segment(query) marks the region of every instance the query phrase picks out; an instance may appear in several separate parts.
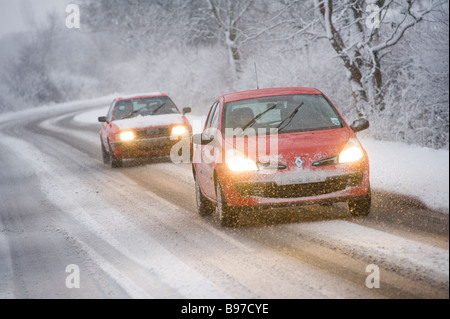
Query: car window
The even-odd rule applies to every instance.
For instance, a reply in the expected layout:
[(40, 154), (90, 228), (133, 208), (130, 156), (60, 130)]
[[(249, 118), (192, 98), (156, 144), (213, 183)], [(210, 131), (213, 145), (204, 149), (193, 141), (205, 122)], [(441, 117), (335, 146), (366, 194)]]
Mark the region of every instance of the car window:
[[(226, 128), (233, 129), (228, 131), (231, 135), (236, 128), (244, 128), (251, 123), (246, 131), (246, 135), (261, 134), (261, 132), (268, 134), (272, 129), (272, 133), (279, 129), (282, 133), (321, 130), (339, 128), (343, 127), (343, 121), (336, 110), (323, 95), (319, 94), (307, 95), (288, 95), (250, 99), (227, 103), (225, 107), (224, 134), (226, 134)], [(252, 120), (260, 114), (263, 114), (253, 123)]]
[(213, 125), (212, 124), (215, 117), (218, 112), (218, 109), (219, 101), (216, 101), (212, 106), (209, 113), (205, 123), (204, 132), (208, 132), (211, 127), (213, 127)]
[(153, 97), (137, 99), (123, 100), (116, 103), (114, 110), (114, 120), (118, 120), (127, 118), (131, 118), (139, 116), (147, 116), (167, 114), (172, 114), (179, 113), (179, 111), (173, 103), (168, 97), (163, 96), (161, 97)]
[(218, 127), (219, 122), (220, 108), (220, 103), (219, 100), (216, 104), (216, 106), (215, 111), (210, 124), (211, 128), (217, 129)]
[(108, 122), (110, 122), (112, 120), (112, 116), (114, 108), (114, 106), (116, 102), (116, 100), (113, 100), (113, 101), (110, 106), (108, 112), (106, 116)]

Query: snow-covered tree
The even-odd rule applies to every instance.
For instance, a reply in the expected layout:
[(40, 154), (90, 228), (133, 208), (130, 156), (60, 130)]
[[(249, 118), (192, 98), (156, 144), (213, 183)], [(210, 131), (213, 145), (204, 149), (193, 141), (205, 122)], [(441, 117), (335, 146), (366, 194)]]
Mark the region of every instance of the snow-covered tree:
[(346, 70), (349, 83), (352, 91), (357, 113), (361, 116), (367, 116), (372, 113), (381, 111), (385, 109), (383, 82), (384, 75), (383, 62), (389, 58), (389, 53), (403, 38), (410, 28), (414, 27), (442, 5), (443, 1), (436, 0), (424, 1), (406, 1), (386, 0), (374, 1), (352, 0), (315, 0), (311, 2), (301, 2), (293, 0), (289, 4), (300, 6), (303, 11), (309, 12), (309, 16), (294, 22), (295, 27), (294, 32), (296, 36), (301, 36), (305, 43), (327, 39)]
[(50, 15), (45, 25), (37, 27), (27, 43), (23, 46), (15, 60), (7, 66), (8, 73), (7, 82), (10, 89), (22, 104), (30, 104), (33, 106), (49, 102), (58, 102), (63, 99), (56, 85), (52, 80), (50, 75), (54, 56), (52, 55), (55, 44), (55, 39), (57, 35), (56, 24), (54, 16)]
[(437, 0), (173, 0), (80, 0), (82, 29), (67, 31), (62, 24), (49, 23), (39, 26), (22, 41), (18, 50), (0, 63), (0, 108), (6, 109), (26, 104), (32, 106), (48, 102), (110, 94), (114, 92), (163, 91), (170, 94), (184, 106), (192, 106), (195, 112), (206, 112), (211, 102), (217, 95), (235, 90), (256, 88), (254, 63), (257, 62), (260, 87), (281, 86), (313, 86), (327, 93), (349, 120), (359, 116), (367, 117), (371, 122), (371, 130), (364, 132), (380, 139), (397, 140), (439, 148), (448, 148), (448, 104), (448, 1)]
[(243, 27), (242, 21), (248, 13), (255, 1), (253, 0), (207, 0), (208, 4), (208, 10), (212, 13), (222, 35), (224, 43), (228, 52), (229, 62), (233, 78), (233, 80), (237, 80), (239, 75), (241, 72), (241, 65), (242, 55), (240, 51), (240, 43), (244, 39), (242, 27)]

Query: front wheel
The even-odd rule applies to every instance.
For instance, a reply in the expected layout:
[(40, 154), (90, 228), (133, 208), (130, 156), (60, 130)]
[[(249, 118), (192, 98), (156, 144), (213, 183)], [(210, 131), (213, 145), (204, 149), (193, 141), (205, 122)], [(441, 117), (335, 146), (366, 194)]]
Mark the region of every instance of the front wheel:
[(210, 216), (214, 211), (214, 207), (210, 201), (202, 194), (197, 178), (195, 176), (195, 189), (196, 197), (197, 209), (200, 216)]
[(228, 227), (236, 227), (239, 223), (239, 211), (235, 208), (228, 206), (219, 181), (217, 181), (216, 189), (217, 201), (216, 211), (220, 222), (221, 226)]
[(109, 155), (109, 164), (111, 168), (119, 168), (123, 166), (123, 163), (121, 159), (117, 159), (114, 154), (110, 147), (109, 149), (110, 150)]
[(104, 164), (109, 164), (110, 160), (110, 156), (108, 152), (107, 152), (105, 147), (102, 141), (101, 142), (101, 149), (102, 159)]
[(348, 201), (349, 211), (351, 215), (356, 216), (366, 216), (370, 213), (371, 207), (371, 191), (369, 187), (368, 194), (360, 198)]

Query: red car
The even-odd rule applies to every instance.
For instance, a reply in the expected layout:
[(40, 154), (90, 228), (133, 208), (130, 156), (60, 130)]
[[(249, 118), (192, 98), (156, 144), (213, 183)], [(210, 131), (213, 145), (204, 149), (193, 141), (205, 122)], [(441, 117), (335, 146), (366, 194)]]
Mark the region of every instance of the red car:
[(170, 155), (175, 145), (181, 140), (190, 142), (190, 137), (192, 129), (184, 114), (190, 112), (191, 108), (184, 108), (181, 112), (169, 97), (162, 93), (150, 93), (116, 98), (112, 103), (106, 116), (99, 117), (98, 121), (102, 123), (100, 133), (102, 158), (104, 162), (112, 167), (121, 167), (124, 159), (133, 158)]
[(193, 166), (198, 212), (203, 216), (211, 214), (216, 211), (222, 226), (232, 226), (238, 224), (240, 211), (250, 208), (261, 207), (289, 206), (303, 204), (330, 204), (344, 201), (348, 202), (350, 213), (354, 215), (366, 215), (370, 212), (371, 200), (368, 156), (354, 133), (369, 128), (369, 122), (364, 119), (357, 120), (349, 126), (335, 107), (323, 93), (313, 88), (294, 87), (251, 90), (222, 95), (213, 104), (210, 110), (202, 133), (193, 136), (194, 145)]

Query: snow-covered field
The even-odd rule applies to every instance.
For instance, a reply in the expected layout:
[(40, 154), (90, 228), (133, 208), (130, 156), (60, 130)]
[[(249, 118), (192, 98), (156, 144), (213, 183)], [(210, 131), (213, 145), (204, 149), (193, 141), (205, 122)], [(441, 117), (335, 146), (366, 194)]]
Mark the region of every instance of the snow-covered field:
[[(371, 170), (371, 184), (373, 188), (383, 190), (394, 193), (410, 196), (419, 200), (432, 209), (438, 210), (447, 213), (449, 212), (449, 150), (436, 150), (428, 148), (408, 145), (403, 143), (395, 142), (378, 141), (368, 138), (360, 138), (361, 142), (369, 155)], [(97, 117), (105, 115), (108, 108), (103, 107), (80, 114), (75, 117), (76, 121), (87, 123), (97, 123)], [(186, 114), (193, 127), (194, 133), (201, 131), (206, 116)]]
[(373, 188), (411, 196), (420, 200), (430, 208), (448, 213), (449, 209), (449, 150), (436, 150), (428, 148), (408, 145), (402, 143), (394, 142), (378, 141), (366, 138), (360, 140), (369, 155), (371, 171), (371, 184)]

